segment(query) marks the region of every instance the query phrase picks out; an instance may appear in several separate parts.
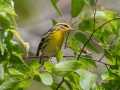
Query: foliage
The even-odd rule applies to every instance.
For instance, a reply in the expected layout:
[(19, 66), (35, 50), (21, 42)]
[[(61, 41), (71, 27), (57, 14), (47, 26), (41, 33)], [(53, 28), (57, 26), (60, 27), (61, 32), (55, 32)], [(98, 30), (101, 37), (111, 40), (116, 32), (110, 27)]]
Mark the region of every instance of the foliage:
[[(74, 60), (69, 60), (61, 62), (60, 61), (65, 57), (60, 49), (57, 50), (56, 61), (57, 59), (57, 64), (55, 64), (55, 65), (50, 62), (46, 61), (43, 66), (44, 68), (41, 72), (41, 69), (40, 69), (42, 65), (40, 65), (37, 59), (32, 59), (30, 63), (27, 66), (22, 56), (23, 55), (27, 54), (29, 47), (28, 43), (25, 42), (16, 30), (17, 29), (16, 25), (15, 18), (17, 15), (14, 10), (13, 1), (11, 0), (1, 0), (0, 3), (0, 90), (23, 90), (29, 86), (31, 82), (31, 80), (35, 80), (39, 82), (49, 86), (54, 90), (66, 90), (66, 88), (62, 86), (63, 81), (66, 85), (67, 85), (69, 90), (118, 90), (120, 87), (120, 59), (119, 61), (120, 55), (120, 42), (119, 38), (120, 34), (120, 17), (118, 16), (117, 16), (116, 12), (110, 11), (103, 8), (100, 10), (96, 10), (96, 5), (98, 0), (71, 0), (71, 26), (75, 25), (76, 23), (77, 27), (76, 32), (74, 36), (75, 37), (70, 37), (65, 41), (68, 42), (71, 49), (74, 53)], [(93, 74), (92, 70), (99, 67), (96, 63), (96, 62), (101, 63), (105, 65), (107, 69), (101, 76), (102, 80), (99, 82), (97, 82), (98, 75), (97, 74)], [(94, 51), (94, 53), (100, 54), (101, 52), (97, 48), (93, 46), (93, 43), (97, 45), (102, 49), (103, 49), (104, 53), (100, 59), (96, 60), (94, 60), (92, 55), (87, 52), (89, 51), (85, 49), (88, 48)], [(59, 0), (51, 0), (51, 3), (55, 9), (58, 14), (59, 15), (60, 15), (64, 22), (66, 21), (63, 16), (58, 7), (57, 6), (57, 2), (58, 4)], [(12, 40), (13, 35), (16, 35), (23, 45), (25, 46), (26, 50), (20, 48), (19, 45), (20, 46), (18, 42)], [(52, 75), (55, 75), (60, 77), (64, 79), (59, 83), (54, 82)], [(93, 8), (91, 11), (81, 12), (83, 9), (85, 4), (87, 4)], [(114, 39), (109, 44), (108, 41), (110, 36), (114, 36)], [(105, 56), (108, 62), (108, 63), (101, 61)], [(75, 17), (79, 17), (79, 20), (73, 22), (72, 19), (77, 18)], [(52, 20), (52, 24), (54, 25), (57, 23), (53, 18)], [(118, 43), (113, 45), (114, 41), (118, 41)], [(93, 36), (98, 39), (96, 40), (93, 39)], [(89, 36), (88, 38), (86, 35), (87, 33)], [(12, 20), (8, 17), (12, 17)], [(13, 20), (14, 23), (10, 22)]]

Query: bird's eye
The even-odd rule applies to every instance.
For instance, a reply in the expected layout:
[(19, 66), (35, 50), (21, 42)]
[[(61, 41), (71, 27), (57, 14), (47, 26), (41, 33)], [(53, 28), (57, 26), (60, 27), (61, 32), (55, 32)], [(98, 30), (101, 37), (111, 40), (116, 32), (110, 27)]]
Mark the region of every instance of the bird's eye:
[(66, 25), (64, 25), (65, 28), (70, 28)]

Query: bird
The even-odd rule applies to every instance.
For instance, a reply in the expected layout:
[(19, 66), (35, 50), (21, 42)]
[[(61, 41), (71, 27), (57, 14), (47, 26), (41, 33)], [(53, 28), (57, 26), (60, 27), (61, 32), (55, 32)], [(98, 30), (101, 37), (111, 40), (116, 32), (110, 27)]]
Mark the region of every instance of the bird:
[(40, 64), (43, 57), (44, 56), (46, 56), (50, 58), (51, 56), (55, 56), (56, 54), (56, 52), (57, 48), (61, 49), (64, 39), (65, 34), (69, 32), (70, 31), (74, 30), (76, 29), (72, 28), (70, 24), (64, 23), (59, 23), (55, 24), (47, 33), (45, 33), (38, 46), (36, 56), (39, 56), (40, 51), (42, 53), (40, 57), (41, 57), (40, 60)]

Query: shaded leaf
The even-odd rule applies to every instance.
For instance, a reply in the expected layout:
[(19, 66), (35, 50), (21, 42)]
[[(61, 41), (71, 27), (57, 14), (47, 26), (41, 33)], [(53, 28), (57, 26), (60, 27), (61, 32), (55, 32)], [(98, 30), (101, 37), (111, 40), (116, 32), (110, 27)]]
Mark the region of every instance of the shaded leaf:
[(41, 83), (41, 80), (40, 75), (36, 74), (35, 74), (33, 78), (34, 80)]
[(31, 73), (29, 67), (25, 65), (21, 65), (23, 64), (20, 65), (15, 69), (24, 74), (30, 74)]
[(6, 44), (4, 43), (7, 32), (2, 32), (1, 30), (0, 35), (0, 47), (1, 55), (4, 55), (4, 51), (6, 47)]
[(104, 80), (119, 80), (120, 78), (119, 76), (109, 71), (104, 72), (101, 76), (103, 81)]
[(0, 82), (2, 82), (4, 78), (4, 68), (2, 64), (0, 64)]
[(0, 12), (0, 24), (1, 28), (8, 29), (10, 26), (10, 21), (5, 12)]
[[(50, 87), (53, 89), (51, 90), (56, 90), (58, 86), (58, 83), (53, 83)], [(62, 86), (61, 87), (60, 85), (59, 90), (67, 90)]]
[[(70, 90), (79, 90), (77, 89), (81, 90), (81, 88), (79, 84), (79, 80), (80, 76), (78, 73), (74, 72), (72, 73), (66, 77), (65, 78), (65, 82)], [(72, 82), (72, 86), (71, 84)]]
[(18, 80), (15, 78), (10, 78), (6, 79), (0, 86), (0, 89), (3, 90), (13, 90), (14, 87), (12, 86), (16, 86), (14, 85), (18, 83)]
[(115, 65), (116, 63), (116, 59), (109, 53), (105, 51), (107, 50), (103, 51), (106, 52), (105, 56), (107, 59), (110, 65)]
[(28, 88), (31, 83), (30, 78), (28, 78), (20, 82), (15, 86), (14, 90), (25, 90), (23, 89)]
[[(87, 37), (82, 33), (81, 32), (77, 32), (74, 37), (79, 41), (84, 44), (88, 41)], [(95, 49), (96, 48), (89, 43), (91, 42), (88, 42), (86, 46), (98, 53), (100, 53)]]
[(22, 55), (18, 53), (13, 51), (12, 53), (11, 51), (11, 55), (9, 61), (12, 63), (17, 64), (15, 65), (25, 64), (25, 63), (22, 58), (21, 56)]
[(94, 62), (96, 61), (84, 59), (80, 59), (80, 62), (86, 66), (87, 67), (97, 67), (96, 63)]

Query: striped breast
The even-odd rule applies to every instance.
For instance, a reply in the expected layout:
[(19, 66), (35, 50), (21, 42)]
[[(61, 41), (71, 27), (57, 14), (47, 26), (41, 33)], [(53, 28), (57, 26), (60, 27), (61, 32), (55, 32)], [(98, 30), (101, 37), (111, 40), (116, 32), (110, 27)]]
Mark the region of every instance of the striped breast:
[(45, 48), (42, 50), (40, 51), (43, 52), (45, 57), (46, 56), (54, 56), (56, 54), (56, 50), (57, 46), (59, 48), (61, 48), (64, 38), (64, 33), (63, 33), (60, 31), (56, 31), (56, 32), (51, 33), (53, 34), (49, 34), (51, 35), (47, 37), (45, 41), (49, 40), (48, 41), (47, 43), (46, 41)]

